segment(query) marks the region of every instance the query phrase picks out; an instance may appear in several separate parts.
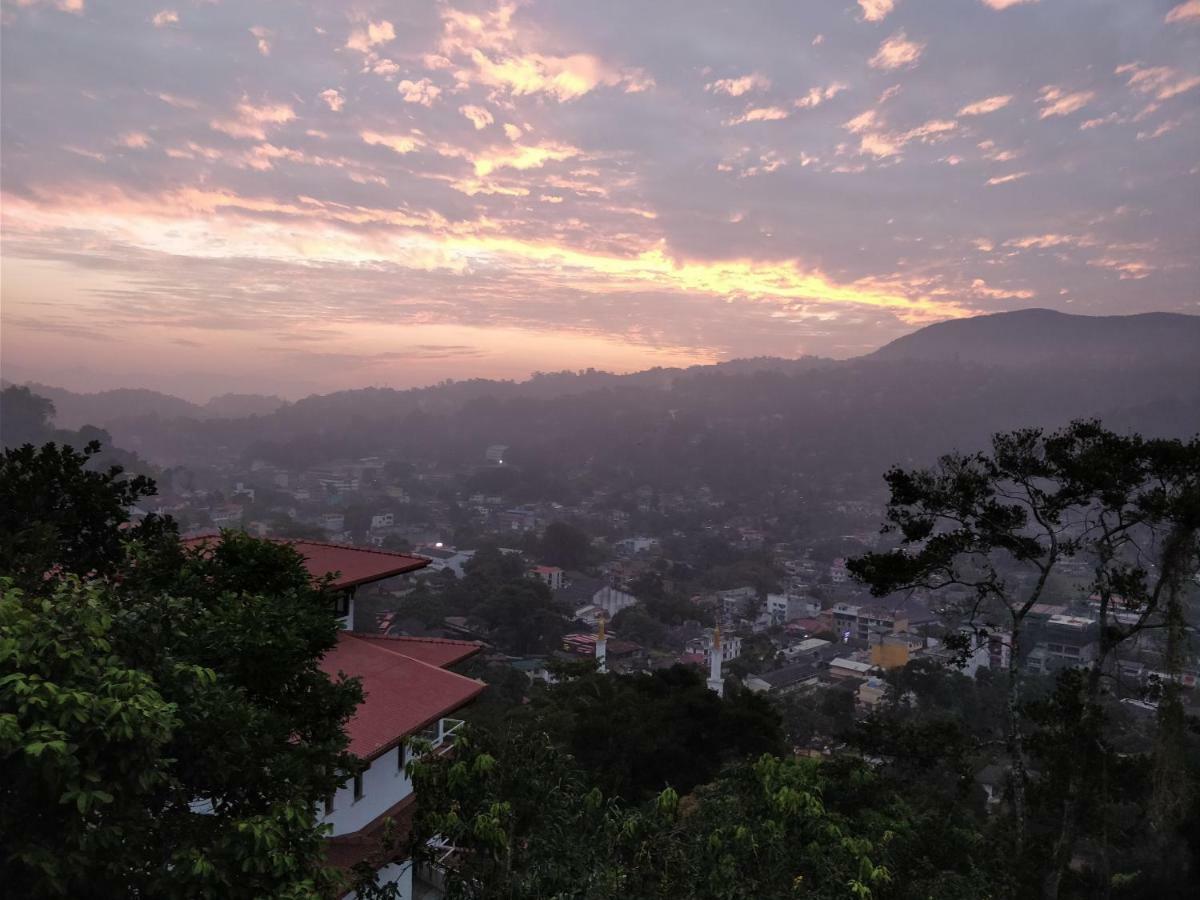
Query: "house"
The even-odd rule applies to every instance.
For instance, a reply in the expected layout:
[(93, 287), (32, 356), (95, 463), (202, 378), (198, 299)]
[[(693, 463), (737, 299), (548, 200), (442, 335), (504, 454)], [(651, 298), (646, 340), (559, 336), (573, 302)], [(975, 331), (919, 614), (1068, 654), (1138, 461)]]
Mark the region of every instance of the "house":
[(876, 667), (870, 663), (841, 657), (837, 657), (830, 662), (828, 669), (830, 676), (837, 678), (854, 678), (863, 679), (876, 672)]
[[(698, 654), (706, 667), (711, 666), (711, 656), (715, 639), (715, 629), (706, 629), (702, 635), (687, 642), (685, 652), (689, 654)], [(726, 663), (741, 656), (742, 637), (735, 635), (722, 633), (720, 641), (720, 651), (722, 662)]]
[(535, 578), (544, 582), (553, 591), (561, 590), (565, 582), (565, 573), (561, 568), (553, 566), (539, 566), (534, 567), (531, 574)]
[(241, 505), (229, 504), (215, 507), (210, 512), (210, 519), (213, 525), (219, 528), (235, 528), (241, 524), (245, 510)]
[(835, 584), (842, 584), (846, 582), (849, 576), (845, 558), (838, 558), (829, 566), (829, 574), (831, 581)]
[(395, 522), (393, 513), (389, 512), (372, 515), (370, 528), (374, 530), (393, 527)]
[(482, 645), (474, 642), (343, 633), (336, 646), (322, 658), (320, 666), (331, 678), (343, 675), (361, 678), (365, 699), (346, 726), (350, 751), (366, 764), (364, 770), (348, 779), (319, 809), (319, 821), (329, 827), (325, 851), (330, 865), (348, 873), (364, 862), (375, 869), (378, 883), (397, 886), (397, 897), (409, 900), (428, 889), (403, 848), (411, 826), (416, 800), (409, 771), (412, 760), (425, 752), (444, 753), (451, 747), (462, 722), (450, 716), (483, 691), (484, 683), (447, 671), (446, 667), (477, 653)]
[(345, 518), (344, 514), (335, 512), (322, 513), (320, 520), (320, 525), (324, 531), (334, 533), (339, 533), (345, 530)]
[(749, 676), (743, 681), (749, 689), (756, 692), (763, 692), (767, 691), (779, 694), (785, 694), (793, 692), (816, 683), (820, 677), (822, 662), (817, 659), (807, 659), (772, 671)]
[(518, 532), (536, 531), (540, 526), (540, 519), (536, 511), (532, 507), (522, 506), (500, 512), (497, 516), (497, 526), (501, 531)]
[[(357, 588), (421, 569), (430, 564), (428, 559), (383, 550), (360, 548), (312, 540), (272, 539), (272, 543), (288, 545), (302, 557), (305, 567), (315, 581), (332, 575), (328, 587), (334, 594), (337, 613), (342, 629), (351, 629), (354, 621), (354, 596)], [(182, 542), (189, 548), (213, 547), (221, 541), (220, 535), (207, 534), (187, 538)]]

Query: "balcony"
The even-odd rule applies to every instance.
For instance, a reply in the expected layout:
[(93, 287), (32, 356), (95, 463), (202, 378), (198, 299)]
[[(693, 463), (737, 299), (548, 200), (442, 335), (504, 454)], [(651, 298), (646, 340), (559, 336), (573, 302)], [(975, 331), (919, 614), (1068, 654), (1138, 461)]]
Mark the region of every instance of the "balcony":
[(442, 755), (451, 749), (456, 739), (456, 735), (464, 724), (464, 720), (451, 718), (442, 718), (414, 735), (414, 741), (416, 752), (422, 752), (426, 750)]

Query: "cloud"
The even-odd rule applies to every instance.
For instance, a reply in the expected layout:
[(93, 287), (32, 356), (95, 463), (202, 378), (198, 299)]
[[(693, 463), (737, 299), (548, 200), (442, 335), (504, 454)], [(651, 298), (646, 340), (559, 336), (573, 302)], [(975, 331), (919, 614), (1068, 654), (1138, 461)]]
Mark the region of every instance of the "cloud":
[(521, 33), (512, 21), (517, 8), (516, 3), (502, 2), (494, 10), (481, 14), (468, 13), (447, 7), (442, 12), (443, 29), (437, 53), (427, 55), (426, 61), (438, 68), (454, 68), (454, 77), (461, 87), (477, 84), (517, 97), (540, 94), (564, 102), (575, 100), (600, 87), (618, 87), (626, 93), (639, 93), (653, 86), (653, 79), (640, 70), (615, 67), (596, 55), (580, 52), (565, 54), (546, 53), (528, 47), (537, 37)]
[(289, 104), (274, 104), (254, 105), (244, 98), (236, 107), (234, 118), (211, 120), (209, 126), (234, 138), (264, 140), (268, 129), (285, 123), (295, 119), (295, 113)]
[(841, 92), (847, 90), (848, 86), (840, 82), (833, 82), (825, 87), (812, 87), (806, 94), (794, 101), (794, 106), (798, 108), (814, 108), (823, 102), (831, 99)]
[(367, 144), (385, 147), (400, 155), (405, 155), (416, 150), (424, 145), (424, 141), (417, 135), (383, 134), (368, 130), (360, 133), (361, 139)]
[(722, 94), (733, 97), (741, 96), (752, 91), (769, 90), (772, 84), (769, 79), (759, 73), (752, 73), (741, 77), (720, 79), (705, 85), (705, 90), (714, 93)]
[(494, 123), (494, 118), (488, 110), (482, 107), (473, 105), (466, 105), (459, 107), (459, 112), (473, 124), (476, 130), (480, 130)]
[(173, 10), (166, 10), (165, 9), (156, 13), (151, 20), (154, 26), (158, 28), (162, 28), (179, 22), (179, 18), (177, 12)]
[(507, 168), (522, 170), (541, 168), (548, 162), (561, 161), (580, 156), (579, 148), (556, 142), (544, 142), (534, 145), (518, 145), (487, 150), (471, 158), (476, 176), (486, 176), (499, 169)]
[(396, 88), (406, 102), (418, 104), (427, 107), (431, 107), (436, 99), (441, 93), (441, 88), (436, 85), (428, 77), (415, 81), (406, 79), (399, 82)]
[(1050, 249), (1062, 246), (1083, 247), (1095, 246), (1098, 242), (1096, 238), (1089, 234), (1078, 235), (1063, 233), (1045, 233), (1006, 240), (1003, 245), (1020, 249)]
[(117, 140), (122, 146), (133, 149), (140, 149), (149, 146), (152, 141), (144, 132), (133, 131), (124, 134)]
[(385, 20), (377, 22), (368, 22), (366, 26), (352, 30), (345, 47), (366, 54), (371, 52), (374, 47), (393, 41), (395, 37), (395, 32), (392, 22)]
[(249, 29), (250, 33), (257, 39), (257, 48), (261, 56), (269, 56), (271, 51), (271, 45), (269, 39), (271, 36), (271, 32), (263, 26), (254, 26)]
[(971, 282), (970, 291), (973, 295), (987, 299), (1015, 299), (1028, 300), (1036, 296), (1034, 291), (1026, 289), (999, 288), (990, 286), (981, 278), (976, 278)]
[(321, 92), (318, 96), (328, 107), (332, 112), (340, 112), (344, 106), (345, 100), (339, 91), (331, 88)]
[(1030, 172), (1022, 171), (1001, 176), (995, 176), (986, 180), (986, 185), (991, 186), (996, 186), (1011, 183), (1024, 178), (1028, 176)]
[(875, 55), (870, 59), (868, 64), (873, 68), (888, 70), (893, 70), (901, 68), (911, 68), (917, 64), (925, 47), (923, 43), (909, 40), (904, 31), (899, 30), (881, 44)]
[(510, 140), (515, 141), (519, 140), (522, 136), (523, 133), (520, 127), (511, 123), (504, 123), (503, 128), (506, 135)]
[(844, 123), (842, 127), (854, 134), (860, 135), (859, 152), (879, 159), (898, 156), (906, 145), (914, 141), (925, 143), (935, 143), (944, 139), (957, 130), (957, 122), (953, 120), (929, 120), (916, 127), (902, 131), (890, 131), (886, 129), (877, 111), (869, 109)]
[(1004, 10), (1019, 5), (1029, 3), (1035, 3), (1039, 0), (981, 0), (982, 3), (994, 10)]
[(1039, 112), (1039, 118), (1043, 119), (1051, 117), (1064, 116), (1071, 114), (1081, 109), (1093, 100), (1096, 92), (1090, 91), (1082, 91), (1067, 93), (1060, 87), (1049, 85), (1042, 88), (1038, 97), (1038, 102), (1043, 104), (1043, 108)]
[(1184, 119), (1181, 117), (1175, 119), (1163, 121), (1153, 131), (1139, 131), (1136, 135), (1136, 139), (1140, 141), (1155, 139), (1173, 131), (1183, 124)]
[(1013, 100), (1012, 95), (997, 95), (965, 105), (957, 113), (961, 116), (977, 116), (992, 113), (1007, 106)]
[(790, 114), (789, 110), (776, 106), (756, 107), (750, 108), (740, 115), (727, 121), (726, 125), (735, 125), (755, 122), (776, 121), (788, 118)]
[(883, 20), (894, 8), (894, 0), (857, 0), (862, 12), (861, 19), (870, 22), (878, 22)]
[(1200, 21), (1200, 0), (1187, 0), (1174, 7), (1168, 12), (1164, 19), (1165, 23), (1170, 24), (1194, 22)]
[(1200, 76), (1185, 74), (1166, 66), (1145, 67), (1138, 63), (1120, 65), (1113, 72), (1119, 75), (1128, 74), (1127, 86), (1139, 93), (1152, 96), (1158, 100), (1166, 100), (1200, 86)]

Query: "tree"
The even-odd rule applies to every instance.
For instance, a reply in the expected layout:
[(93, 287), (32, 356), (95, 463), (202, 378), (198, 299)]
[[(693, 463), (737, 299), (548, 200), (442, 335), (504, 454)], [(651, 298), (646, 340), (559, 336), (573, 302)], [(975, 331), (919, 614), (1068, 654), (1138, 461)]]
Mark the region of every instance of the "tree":
[(578, 528), (566, 522), (556, 521), (550, 523), (543, 533), (540, 543), (540, 556), (546, 563), (568, 569), (577, 570), (586, 567), (592, 559), (591, 541), (587, 534)]
[[(1161, 617), (1166, 588), (1193, 564), (1200, 516), (1200, 441), (1154, 440), (1114, 434), (1094, 421), (1080, 421), (1052, 434), (1030, 428), (993, 437), (991, 454), (947, 454), (933, 469), (890, 470), (885, 477), (891, 491), (884, 533), (899, 533), (899, 548), (850, 560), (847, 567), (879, 596), (904, 588), (966, 588), (970, 597), (961, 611), (967, 623), (1007, 627), (1011, 648), (1006, 701), (1006, 736), (1017, 852), (1023, 849), (1027, 815), (1026, 747), (1021, 721), (1021, 636), (1028, 615), (1043, 598), (1050, 578), (1067, 558), (1082, 556), (1093, 566), (1092, 590), (1099, 599), (1100, 657), (1082, 684), (1089, 716), (1095, 713), (1101, 678), (1117, 646)], [(1076, 841), (1086, 782), (1094, 773), (1076, 766), (1063, 802), (1062, 824), (1042, 893), (1053, 898)], [(1136, 614), (1134, 623), (1124, 626), (1114, 619), (1117, 611)]]
[(733, 685), (724, 700), (708, 689), (700, 672), (677, 666), (649, 674), (603, 675), (593, 672), (552, 685), (535, 700), (531, 711), (539, 724), (565, 747), (605, 793), (637, 802), (668, 787), (684, 793), (714, 777), (723, 765), (738, 759), (754, 758), (765, 752), (780, 753), (784, 748), (779, 716), (764, 698)]
[(27, 387), (11, 385), (0, 392), (0, 439), (4, 446), (16, 447), (26, 443), (40, 443), (51, 437), (53, 430), (52, 420), (55, 414), (54, 402), (35, 394)]
[[(28, 547), (34, 534), (54, 534), (68, 562), (90, 575), (53, 574), (19, 590), (1, 569), (0, 753), (11, 776), (0, 781), (0, 882), (18, 896), (301, 897), (331, 889), (315, 810), (356, 764), (342, 728), (362, 696), (357, 682), (332, 682), (317, 665), (339, 634), (330, 599), (291, 548), (228, 532), (214, 549), (185, 549), (168, 527), (148, 534), (120, 527), (126, 484), (83, 472), (86, 456), (50, 447), (25, 453), (3, 470), (2, 496), (43, 493), (59, 501), (7, 538)], [(100, 555), (75, 545), (65, 523), (87, 521)]]
[(69, 446), (50, 443), (38, 448), (30, 444), (4, 450), (0, 460), (0, 570), (25, 589), (36, 586), (51, 569), (79, 574), (107, 572), (122, 559), (124, 538), (147, 539), (171, 525), (154, 516), (128, 530), (129, 508), (141, 498), (156, 494), (154, 483), (144, 476), (125, 477), (119, 465), (100, 472), (87, 467), (91, 459), (102, 451), (98, 442), (90, 442), (81, 453)]

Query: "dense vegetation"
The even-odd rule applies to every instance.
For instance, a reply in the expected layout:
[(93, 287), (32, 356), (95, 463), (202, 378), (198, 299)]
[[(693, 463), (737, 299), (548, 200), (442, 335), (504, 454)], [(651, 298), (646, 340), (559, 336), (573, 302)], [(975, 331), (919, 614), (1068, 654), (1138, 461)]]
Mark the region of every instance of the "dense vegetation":
[(330, 602), (289, 548), (232, 534), (212, 553), (186, 552), (169, 521), (152, 520), (127, 530), (126, 504), (154, 491), (151, 481), (85, 467), (96, 448), (78, 452), (51, 444), (5, 451), (0, 463), (0, 689), (0, 885), (13, 897), (90, 896), (253, 898), (318, 896), (332, 886), (315, 820), (317, 805), (357, 763), (347, 753), (343, 726), (362, 696), (356, 682), (333, 683), (315, 665), (338, 634)]

